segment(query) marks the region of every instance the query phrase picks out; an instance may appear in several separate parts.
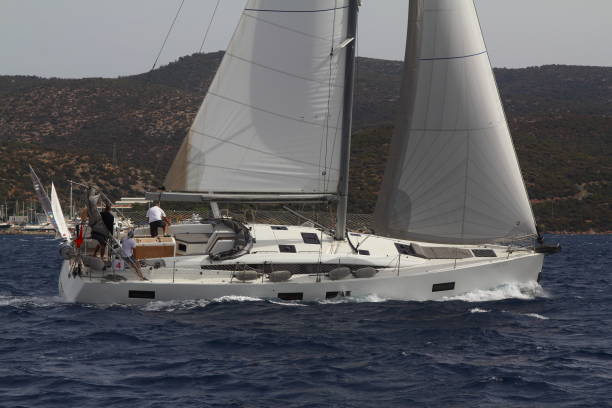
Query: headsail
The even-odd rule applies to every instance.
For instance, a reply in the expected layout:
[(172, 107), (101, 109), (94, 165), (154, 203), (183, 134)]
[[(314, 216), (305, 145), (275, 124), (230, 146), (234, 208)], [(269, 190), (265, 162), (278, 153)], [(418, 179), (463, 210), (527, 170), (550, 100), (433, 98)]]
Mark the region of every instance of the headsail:
[(53, 223), (55, 227), (57, 233), (61, 238), (69, 240), (72, 237), (67, 226), (57, 193), (53, 183), (52, 182), (51, 189), (51, 205), (53, 216)]
[(336, 193), (338, 185), (345, 63), (344, 49), (340, 46), (347, 38), (348, 0), (249, 0), (222, 62), (196, 118), (173, 163), (165, 181), (166, 190), (193, 192), (291, 193)]
[(34, 189), (43, 210), (48, 219), (53, 220), (52, 213), (53, 213), (50, 199), (43, 185), (34, 170), (30, 164), (30, 175), (33, 183)]
[(376, 232), (409, 239), (449, 243), (481, 243), (536, 234), (535, 223), (480, 28), (473, 0), (411, 0), (405, 68), (401, 97), (400, 115), (392, 141), (389, 159), (375, 214)]

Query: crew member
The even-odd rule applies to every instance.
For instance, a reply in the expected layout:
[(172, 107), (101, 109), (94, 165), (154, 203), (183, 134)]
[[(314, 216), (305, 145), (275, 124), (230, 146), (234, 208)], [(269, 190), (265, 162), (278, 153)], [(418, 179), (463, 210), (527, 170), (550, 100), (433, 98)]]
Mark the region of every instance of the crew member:
[(99, 242), (94, 251), (94, 255), (95, 257), (99, 249), (100, 251), (100, 255), (103, 260), (106, 254), (106, 246), (108, 238), (112, 236), (114, 231), (114, 217), (111, 211), (111, 204), (107, 203), (104, 210), (100, 214), (103, 222), (108, 232), (105, 237), (101, 234), (96, 234), (92, 233), (92, 238), (96, 239)]
[(122, 251), (124, 256), (127, 261), (135, 270), (139, 277), (143, 280), (147, 280), (143, 275), (141, 270), (139, 261), (134, 257), (134, 252), (133, 252), (136, 247), (136, 242), (134, 238), (134, 231), (129, 231), (127, 236), (122, 242)]
[(150, 207), (147, 212), (146, 215), (148, 219), (150, 227), (150, 233), (151, 237), (158, 237), (158, 229), (162, 227), (164, 236), (167, 235), (167, 230), (168, 220), (164, 211), (160, 207), (159, 201), (157, 201), (154, 206)]

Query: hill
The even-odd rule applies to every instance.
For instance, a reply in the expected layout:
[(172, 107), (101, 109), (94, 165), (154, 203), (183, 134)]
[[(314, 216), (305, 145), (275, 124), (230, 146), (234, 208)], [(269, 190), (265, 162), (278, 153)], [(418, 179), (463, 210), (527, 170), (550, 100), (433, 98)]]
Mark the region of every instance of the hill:
[[(44, 171), (43, 178), (60, 184), (60, 194), (66, 194), (67, 186), (62, 181), (69, 178), (99, 184), (113, 197), (138, 194), (148, 187), (159, 185), (206, 92), (223, 54), (223, 52), (187, 56), (150, 73), (112, 79), (63, 79), (0, 75), (0, 200), (32, 198), (33, 194), (27, 171), (27, 162)], [(523, 171), (538, 220), (548, 231), (612, 231), (612, 211), (610, 207), (612, 170), (612, 68), (567, 66), (554, 65), (521, 69), (495, 69), (496, 75)], [(402, 66), (400, 62), (361, 58), (358, 61), (351, 189), (353, 212), (371, 212), (381, 178), (397, 106)]]

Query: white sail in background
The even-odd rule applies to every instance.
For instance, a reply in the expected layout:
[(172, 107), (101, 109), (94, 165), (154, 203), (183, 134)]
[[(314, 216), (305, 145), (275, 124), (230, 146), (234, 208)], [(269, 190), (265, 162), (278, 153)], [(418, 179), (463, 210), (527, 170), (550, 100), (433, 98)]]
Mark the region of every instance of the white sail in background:
[(51, 204), (53, 219), (53, 223), (55, 227), (56, 231), (60, 237), (66, 239), (70, 239), (71, 235), (67, 226), (60, 203), (56, 190), (52, 182), (51, 189)]
[(481, 243), (536, 234), (534, 220), (481, 32), (473, 0), (411, 0), (405, 69), (401, 98), (400, 115), (392, 141), (389, 159), (375, 214), (376, 232), (408, 239), (449, 243)]
[(337, 48), (346, 38), (349, 0), (249, 0), (217, 73), (193, 124), (176, 157), (166, 178), (165, 186), (168, 190), (191, 192), (220, 192), (335, 193), (338, 185), (345, 62), (344, 48)]
[(30, 164), (30, 175), (33, 183), (34, 189), (43, 210), (48, 219), (52, 219), (52, 208), (50, 200), (48, 195), (42, 183)]

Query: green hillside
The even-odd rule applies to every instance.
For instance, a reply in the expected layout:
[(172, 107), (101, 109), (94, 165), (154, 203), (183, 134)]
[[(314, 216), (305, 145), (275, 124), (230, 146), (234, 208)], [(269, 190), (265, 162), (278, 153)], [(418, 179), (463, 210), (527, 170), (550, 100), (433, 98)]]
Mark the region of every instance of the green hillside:
[[(159, 185), (208, 88), (223, 54), (223, 52), (187, 56), (150, 73), (114, 79), (64, 79), (0, 75), (0, 201), (34, 198), (27, 170), (28, 161), (40, 170), (45, 181), (53, 179), (60, 186), (60, 195), (67, 195), (66, 178), (102, 185), (111, 197), (142, 194), (145, 189)], [(543, 66), (523, 69), (496, 69), (496, 74), (521, 165), (539, 223), (548, 231), (612, 231), (611, 187), (612, 169), (612, 67)], [(372, 212), (382, 175), (397, 106), (402, 66), (401, 62), (359, 58), (357, 66), (354, 142), (352, 147), (351, 202), (353, 212)]]

